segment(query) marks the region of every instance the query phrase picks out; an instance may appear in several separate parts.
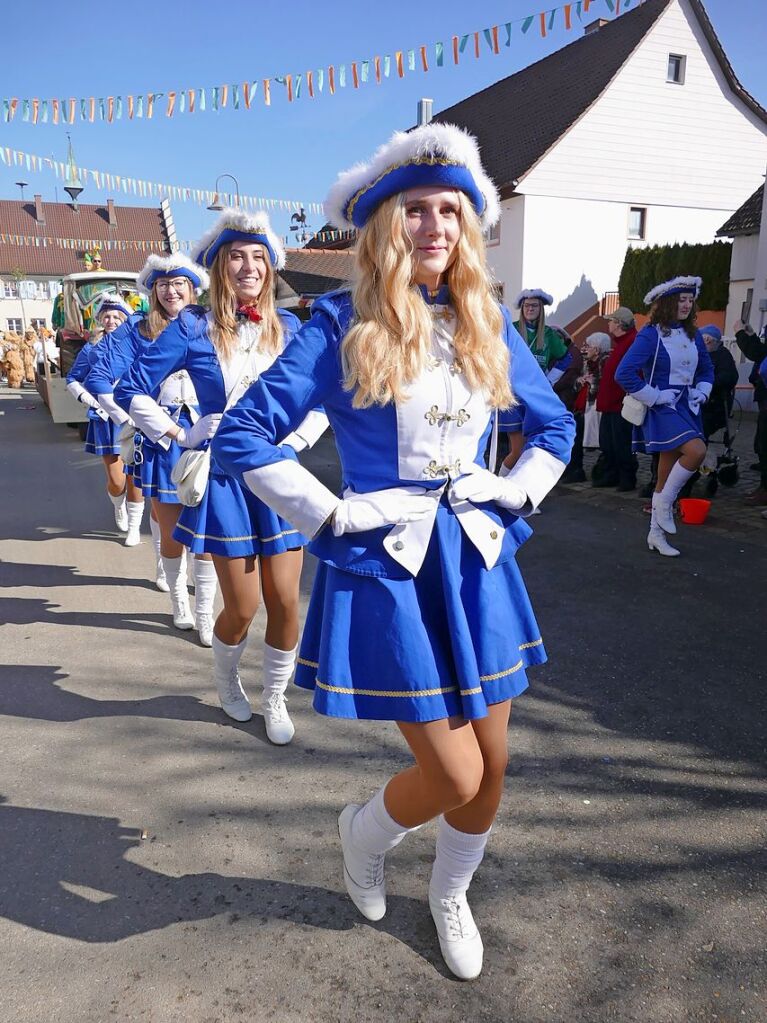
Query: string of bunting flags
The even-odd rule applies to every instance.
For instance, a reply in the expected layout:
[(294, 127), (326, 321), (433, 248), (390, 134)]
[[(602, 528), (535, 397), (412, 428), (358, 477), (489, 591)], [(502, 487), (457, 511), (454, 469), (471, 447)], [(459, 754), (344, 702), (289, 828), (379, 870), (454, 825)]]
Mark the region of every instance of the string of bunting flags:
[(616, 16), (638, 0), (575, 0), (534, 14), (432, 43), (336, 65), (265, 78), (203, 88), (182, 88), (161, 92), (100, 97), (70, 98), (26, 98), (8, 97), (0, 100), (0, 111), (4, 122), (11, 122), (20, 113), (21, 120), (32, 124), (47, 123), (103, 122), (139, 118), (151, 119), (163, 106), (166, 117), (207, 111), (250, 109), (259, 93), (264, 106), (271, 106), (273, 86), (284, 88), (288, 103), (303, 97), (314, 98), (325, 91), (331, 94), (351, 84), (355, 89), (368, 82), (379, 84), (391, 77), (403, 78), (407, 72), (459, 64), (462, 57), (471, 54), (477, 59), (488, 53), (498, 55), (503, 47), (510, 48), (516, 27), (519, 35), (525, 36), (534, 28), (543, 38), (560, 23), (567, 31), (572, 28), (574, 15), (579, 21), (596, 4), (602, 4)]
[[(163, 241), (141, 240), (126, 240), (79, 238), (64, 238), (36, 235), (23, 235), (5, 232), (0, 232), (0, 244), (21, 247), (47, 248), (52, 247), (71, 250), (130, 251), (143, 252), (166, 251), (166, 245)], [(328, 230), (309, 236), (313, 239), (318, 237), (325, 241), (333, 241), (354, 236), (355, 232), (332, 230)], [(174, 243), (174, 250), (190, 251), (198, 244), (192, 240), (182, 240)], [(284, 235), (283, 240), (287, 246), (296, 240)]]
[[(99, 189), (136, 195), (146, 198), (165, 198), (176, 201), (195, 202), (199, 205), (211, 205), (215, 199), (222, 200), (227, 205), (235, 205), (237, 196), (184, 186), (161, 184), (77, 166), (70, 169), (67, 164), (49, 157), (42, 157), (0, 145), (0, 162), (9, 167), (22, 167), (31, 172), (52, 171), (57, 178), (67, 181), (71, 170), (75, 176), (86, 180), (90, 179)], [(298, 212), (302, 208), (311, 213), (322, 214), (322, 203), (304, 203), (294, 200), (278, 199), (241, 195), (238, 200), (241, 207), (251, 210), (262, 209)]]

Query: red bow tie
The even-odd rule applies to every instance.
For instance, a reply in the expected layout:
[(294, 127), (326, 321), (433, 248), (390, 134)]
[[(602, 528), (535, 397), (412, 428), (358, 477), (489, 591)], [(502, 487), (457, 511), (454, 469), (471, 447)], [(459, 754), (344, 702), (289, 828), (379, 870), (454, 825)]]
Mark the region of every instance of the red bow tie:
[(247, 320), (254, 323), (261, 323), (262, 317), (255, 305), (240, 305), (237, 310), (236, 314), (237, 320)]

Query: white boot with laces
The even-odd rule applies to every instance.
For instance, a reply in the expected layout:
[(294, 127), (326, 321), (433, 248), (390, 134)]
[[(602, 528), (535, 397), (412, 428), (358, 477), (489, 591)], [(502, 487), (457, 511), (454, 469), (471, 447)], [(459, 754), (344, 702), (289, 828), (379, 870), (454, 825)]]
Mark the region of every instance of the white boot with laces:
[(212, 646), (214, 620), (213, 615), (213, 610), (217, 585), (217, 577), (213, 561), (198, 559), (190, 555), (190, 562), (193, 569), (192, 573), (195, 579), (195, 620), (200, 644), (206, 647)]
[(289, 651), (280, 650), (265, 643), (263, 658), (263, 687), (262, 708), (267, 735), (272, 744), (284, 745), (290, 742), (296, 732), (287, 710), (285, 695), (286, 689), (294, 670), (297, 647)]
[(673, 501), (669, 503), (662, 493), (653, 493), (652, 500), (653, 517), (662, 531), (670, 534), (674, 534), (677, 532), (673, 514)]
[(238, 666), (246, 645), (247, 639), (234, 646), (223, 643), (214, 633), (212, 637), (212, 644), (214, 659), (214, 679), (222, 709), (231, 718), (239, 722), (247, 722), (252, 716), (251, 707), (240, 680)]
[(162, 562), (161, 547), (161, 538), (159, 522), (150, 516), (150, 528), (156, 561), (156, 588), (162, 592), (169, 592), (170, 587), (167, 580)]
[(660, 554), (667, 557), (674, 557), (679, 556), (680, 552), (679, 550), (670, 545), (663, 529), (659, 523), (658, 518), (655, 499), (658, 495), (654, 494), (650, 528), (647, 538), (648, 548), (652, 551), (656, 551)]
[(145, 501), (143, 500), (137, 502), (127, 501), (127, 534), (124, 540), (124, 546), (129, 547), (136, 546), (141, 543), (141, 538), (140, 529), (144, 511)]
[(186, 573), (184, 565), (184, 555), (174, 558), (162, 557), (163, 568), (168, 585), (172, 608), (173, 625), (178, 629), (186, 631), (194, 628), (194, 620), (191, 612), (186, 584)]
[(108, 494), (110, 500), (113, 505), (115, 521), (117, 529), (121, 532), (127, 532), (128, 528), (128, 515), (126, 506), (127, 492), (127, 486), (125, 491), (118, 495)]

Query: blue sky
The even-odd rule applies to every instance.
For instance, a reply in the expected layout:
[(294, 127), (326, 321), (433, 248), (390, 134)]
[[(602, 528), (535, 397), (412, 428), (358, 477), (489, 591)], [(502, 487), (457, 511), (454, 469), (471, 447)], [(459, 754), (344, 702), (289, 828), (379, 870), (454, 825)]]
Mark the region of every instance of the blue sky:
[[(3, 57), (0, 63), (0, 96), (103, 96), (219, 85), (346, 63), (442, 40), (534, 13), (560, 0), (466, 0), (361, 2), (357, 0), (299, 0), (219, 5), (193, 0), (173, 5), (112, 4), (90, 0), (38, 0), (33, 5), (7, 4), (3, 12)], [(525, 36), (515, 24), (512, 45), (496, 56), (485, 50), (479, 61), (467, 50), (457, 69), (446, 55), (445, 68), (412, 72), (355, 90), (350, 87), (288, 104), (282, 88), (274, 88), (272, 107), (264, 107), (260, 87), (251, 108), (165, 117), (163, 104), (152, 119), (57, 126), (0, 122), (0, 145), (65, 160), (67, 130), (71, 130), (77, 158), (81, 165), (141, 179), (211, 189), (217, 175), (228, 171), (238, 177), (241, 193), (320, 202), (337, 171), (366, 156), (394, 130), (414, 123), (417, 99), (429, 95), (438, 111), (578, 38), (579, 24), (567, 33), (559, 16), (554, 30), (541, 40), (535, 24)], [(767, 6), (763, 0), (704, 0), (713, 25), (743, 85), (767, 107), (767, 64), (763, 48), (767, 30)], [(209, 225), (212, 214), (194, 204), (172, 204), (180, 239), (193, 239)], [(54, 201), (56, 181), (52, 174), (23, 174), (29, 189)], [(0, 198), (18, 198), (19, 169), (0, 166)], [(81, 201), (102, 203), (108, 194), (89, 183)], [(593, 0), (588, 18), (609, 15), (605, 0)], [(273, 217), (277, 230), (287, 231), (286, 215)], [(141, 200), (116, 194), (117, 202), (142, 204)], [(320, 217), (312, 217), (312, 227), (320, 228)]]

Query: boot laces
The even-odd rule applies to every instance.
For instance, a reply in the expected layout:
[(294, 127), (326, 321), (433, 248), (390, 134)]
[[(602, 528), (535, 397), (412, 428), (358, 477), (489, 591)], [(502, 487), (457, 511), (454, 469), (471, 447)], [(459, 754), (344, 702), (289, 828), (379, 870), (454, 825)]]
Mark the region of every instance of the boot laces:
[(288, 721), (289, 717), (286, 706), (286, 700), (283, 694), (279, 692), (273, 692), (265, 697), (264, 706), (278, 721), (283, 722)]
[(384, 870), (385, 854), (372, 854), (368, 856), (366, 867), (366, 882), (368, 887), (379, 887), (383, 884), (384, 878)]
[(227, 681), (227, 698), (226, 702), (234, 703), (243, 698), (244, 694), (242, 688), (238, 668), (239, 667), (235, 666), (230, 669)]
[(449, 938), (455, 940), (459, 940), (471, 936), (474, 930), (468, 904), (465, 897), (447, 897), (440, 900), (445, 912), (445, 921)]

